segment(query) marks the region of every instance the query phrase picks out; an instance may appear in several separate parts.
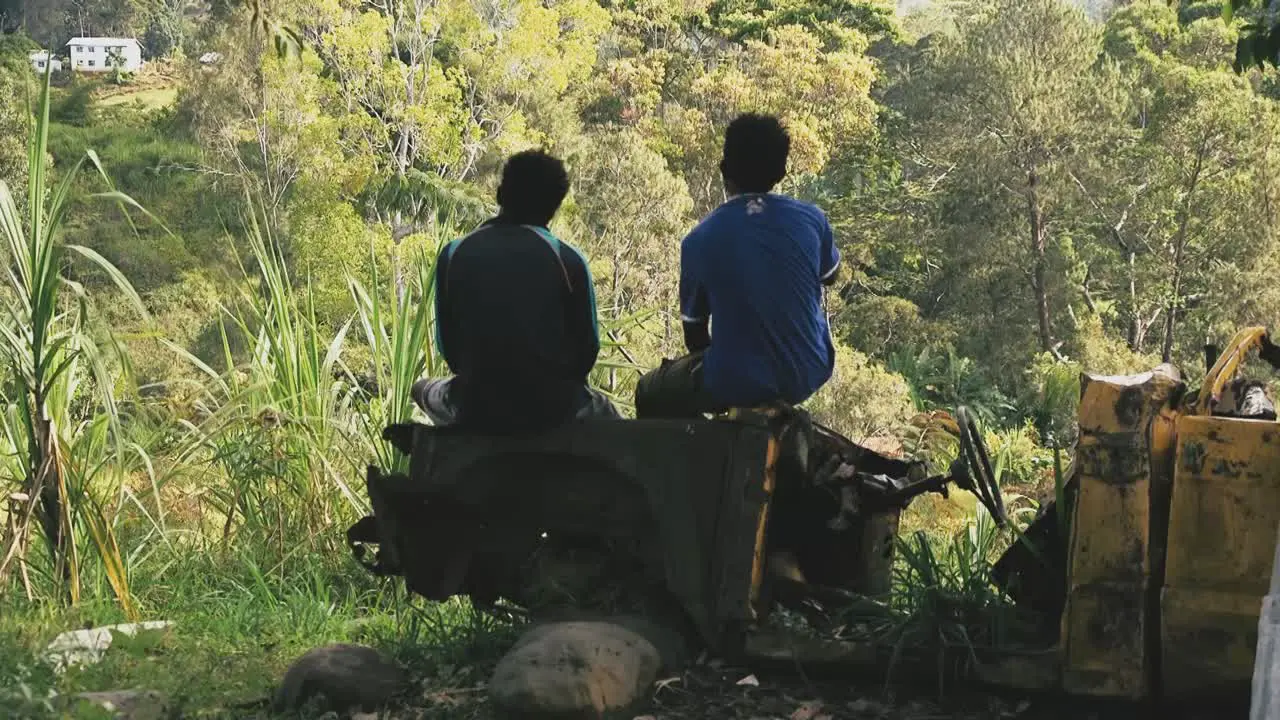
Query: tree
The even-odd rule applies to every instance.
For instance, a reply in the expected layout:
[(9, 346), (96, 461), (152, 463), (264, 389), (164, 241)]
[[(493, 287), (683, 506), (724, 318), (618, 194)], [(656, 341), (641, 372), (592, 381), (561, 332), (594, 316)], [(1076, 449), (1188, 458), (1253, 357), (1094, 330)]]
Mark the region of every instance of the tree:
[(1250, 125), (1274, 127), (1274, 107), (1231, 72), (1232, 40), (1229, 30), (1208, 19), (1180, 27), (1175, 10), (1160, 2), (1136, 2), (1116, 13), (1107, 24), (1107, 53), (1118, 60), (1126, 89), (1123, 114), (1104, 161), (1095, 162), (1078, 184), (1098, 216), (1099, 242), (1093, 250), (1086, 298), (1094, 310), (1120, 298), (1118, 315), (1130, 350), (1144, 353), (1150, 331), (1159, 328), (1159, 352), (1166, 362), (1177, 356), (1179, 329), (1189, 321), (1207, 331), (1207, 318), (1237, 304), (1231, 293), (1214, 287), (1216, 270), (1223, 263), (1248, 267), (1253, 251), (1265, 251), (1275, 243), (1274, 224), (1257, 210), (1270, 205), (1276, 183), (1253, 165), (1266, 164), (1270, 145), (1250, 142)]
[(1231, 23), (1239, 17), (1244, 23), (1235, 51), (1234, 69), (1239, 72), (1251, 67), (1262, 67), (1269, 64), (1274, 67), (1280, 67), (1280, 22), (1277, 11), (1280, 7), (1276, 0), (1225, 0), (1221, 5), (1221, 15), (1226, 22)]
[[(998, 317), (1025, 305), (1015, 300), (1020, 282), (1030, 291), (1033, 334), (1041, 351), (1058, 352), (1061, 347), (1054, 297), (1061, 294), (1053, 263), (1070, 245), (1054, 232), (1065, 234), (1072, 190), (1068, 175), (1070, 164), (1094, 143), (1092, 120), (1098, 115), (1099, 98), (1107, 96), (1106, 77), (1097, 70), (1100, 36), (1079, 10), (1057, 0), (992, 0), (976, 4), (971, 14), (957, 18), (958, 38), (942, 42), (930, 65), (913, 81), (904, 113), (913, 118), (912, 138), (913, 174), (939, 194), (944, 250), (938, 261), (950, 264), (951, 303), (960, 301), (954, 293), (976, 290), (987, 297)], [(962, 289), (976, 279), (988, 287)]]
[(602, 313), (615, 319), (654, 307), (664, 313), (657, 351), (670, 354), (678, 335), (679, 323), (671, 323), (671, 314), (677, 306), (675, 291), (678, 280), (679, 244), (689, 225), (692, 203), (681, 180), (669, 170), (663, 157), (648, 146), (639, 132), (631, 128), (600, 128), (592, 130), (578, 143), (571, 155), (574, 187), (573, 209), (579, 236), (591, 262)]
[(166, 58), (182, 48), (187, 34), (187, 25), (185, 14), (191, 0), (150, 0), (147, 15), (146, 29), (142, 43), (152, 58)]

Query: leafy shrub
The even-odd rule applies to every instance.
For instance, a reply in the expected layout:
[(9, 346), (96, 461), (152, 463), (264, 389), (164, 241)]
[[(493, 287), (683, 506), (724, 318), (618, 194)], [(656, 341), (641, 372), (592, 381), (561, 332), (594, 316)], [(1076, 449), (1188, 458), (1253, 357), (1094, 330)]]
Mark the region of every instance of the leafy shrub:
[(895, 566), (893, 606), (898, 618), (880, 638), (894, 649), (889, 666), (890, 678), (903, 661), (918, 668), (936, 667), (939, 691), (950, 680), (965, 676), (978, 659), (976, 651), (1005, 645), (1014, 634), (1020, 619), (1017, 609), (992, 584), (992, 564), (1007, 539), (980, 504), (973, 518), (959, 531), (947, 538), (935, 538), (921, 530), (898, 541), (899, 560)]
[(949, 333), (941, 324), (928, 321), (921, 316), (919, 307), (909, 300), (893, 296), (867, 295), (853, 299), (839, 314), (835, 324), (845, 329), (845, 336), (851, 346), (875, 357), (885, 358), (908, 347), (915, 350), (935, 346), (944, 346)]
[(1160, 355), (1153, 353), (1135, 353), (1131, 351), (1124, 340), (1113, 335), (1108, 335), (1100, 320), (1095, 317), (1082, 318), (1074, 338), (1068, 349), (1069, 358), (1080, 366), (1087, 373), (1098, 375), (1125, 375), (1145, 372), (1152, 369), (1161, 363)]
[(808, 402), (807, 407), (817, 420), (856, 441), (895, 433), (913, 413), (909, 387), (902, 377), (869, 360), (866, 356), (841, 344), (836, 345), (836, 366), (832, 379)]
[(95, 117), (92, 99), (92, 94), (96, 86), (92, 81), (77, 79), (68, 85), (54, 100), (50, 108), (50, 118), (53, 123), (69, 125), (77, 127), (87, 127), (93, 124)]
[(1027, 372), (1028, 382), (1021, 404), (1031, 423), (1039, 430), (1044, 444), (1048, 446), (1067, 447), (1073, 446), (1077, 435), (1077, 414), (1081, 387), (1080, 383), (1082, 368), (1078, 363), (1059, 361), (1046, 352), (1036, 357)]
[(1041, 447), (1038, 442), (1039, 432), (1034, 423), (1028, 420), (1023, 426), (989, 432), (985, 436), (992, 463), (1000, 466), (1001, 484), (1038, 485), (1047, 478), (1052, 471), (1053, 460), (1051, 452)]
[(985, 424), (997, 423), (1013, 413), (1014, 404), (983, 371), (973, 359), (959, 355), (954, 348), (948, 347), (942, 353), (928, 348), (919, 351), (903, 350), (892, 354), (887, 363), (889, 369), (903, 376), (908, 383), (917, 408), (922, 411), (941, 410), (954, 411), (959, 405), (965, 405)]

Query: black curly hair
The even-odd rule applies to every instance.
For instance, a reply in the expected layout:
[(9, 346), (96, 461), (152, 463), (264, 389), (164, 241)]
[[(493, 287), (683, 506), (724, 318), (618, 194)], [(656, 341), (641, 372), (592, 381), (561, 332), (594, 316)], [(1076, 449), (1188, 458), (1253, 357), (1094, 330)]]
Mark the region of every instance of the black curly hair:
[(497, 200), (503, 216), (515, 222), (543, 226), (547, 225), (555, 215), (568, 192), (569, 180), (565, 167), (560, 160), (540, 150), (529, 150), (512, 155), (504, 165), (501, 182), (497, 191)]
[(733, 193), (762, 193), (771, 191), (785, 176), (790, 144), (790, 136), (777, 117), (748, 113), (735, 118), (726, 129), (721, 170), (727, 185)]

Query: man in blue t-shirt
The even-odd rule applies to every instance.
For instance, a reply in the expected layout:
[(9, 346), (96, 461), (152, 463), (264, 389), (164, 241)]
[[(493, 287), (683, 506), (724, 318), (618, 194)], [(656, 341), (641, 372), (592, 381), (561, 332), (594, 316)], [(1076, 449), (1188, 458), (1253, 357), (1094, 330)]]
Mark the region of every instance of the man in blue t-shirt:
[(784, 178), (790, 145), (789, 135), (776, 118), (749, 114), (736, 118), (726, 129), (721, 169), (728, 200), (703, 220), (681, 243), (680, 301), (685, 341), (690, 354), (675, 361), (669, 360), (640, 379), (636, 393), (637, 417), (691, 417), (736, 407), (754, 407), (781, 402), (795, 405), (807, 399), (830, 378), (834, 367), (834, 349), (823, 305), (823, 286), (833, 284), (840, 259), (830, 224), (822, 211), (813, 205), (770, 192)]

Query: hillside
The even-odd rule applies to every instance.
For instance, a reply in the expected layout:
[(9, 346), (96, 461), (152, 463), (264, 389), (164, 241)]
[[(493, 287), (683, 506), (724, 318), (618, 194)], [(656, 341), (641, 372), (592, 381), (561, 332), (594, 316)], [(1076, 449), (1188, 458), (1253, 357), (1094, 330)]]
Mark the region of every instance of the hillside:
[[(514, 152), (538, 147), (564, 160), (572, 189), (549, 228), (588, 260), (602, 348), (587, 381), (630, 416), (639, 374), (686, 352), (679, 304), (681, 240), (727, 198), (720, 162), (726, 124), (746, 111), (778, 116), (789, 132), (788, 174), (775, 191), (815, 204), (829, 221), (842, 261), (822, 304), (831, 332), (832, 379), (803, 405), (821, 422), (853, 440), (947, 470), (960, 447), (942, 428), (960, 405), (976, 418), (1013, 517), (1023, 525), (1054, 496), (1072, 459), (1082, 372), (1118, 376), (1173, 362), (1195, 386), (1204, 370), (1205, 347), (1280, 316), (1280, 84), (1274, 68), (1234, 70), (1239, 25), (1222, 21), (1219, 4), (1136, 0), (1111, 9), (1059, 0), (979, 0), (954, 4), (954, 33), (918, 33), (891, 0), (399, 0), (377, 3), (342, 0), (4, 0), (0, 10), (12, 31), (0, 39), (0, 95), (29, 102), (0, 103), (0, 178), (21, 222), (0, 224), (12, 272), (0, 279), (0, 498), (0, 677), (0, 708), (21, 702), (36, 719), (57, 717), (45, 694), (151, 686), (179, 699), (182, 717), (267, 715), (262, 699), (299, 654), (327, 640), (369, 643), (401, 660), (417, 684), (404, 709), (432, 719), (484, 717), (483, 683), (517, 622), (478, 613), (464, 602), (415, 603), (352, 563), (342, 532), (368, 511), (367, 467), (402, 467), (406, 459), (380, 435), (385, 425), (424, 420), (407, 395), (415, 379), (451, 373), (435, 344), (435, 268), (439, 249), (493, 215), (501, 167)], [(963, 493), (918, 499), (902, 518), (899, 573), (927, 561), (946, 587), (901, 580), (884, 608), (897, 627), (934, 627), (992, 642), (1010, 602), (990, 584), (991, 561), (1017, 537)], [(150, 62), (139, 74), (51, 75), (47, 125), (40, 116), (43, 82), (26, 59), (31, 48), (83, 33), (142, 37)], [(63, 629), (140, 619), (174, 619), (172, 633), (138, 641), (93, 667), (58, 675), (39, 653)], [(780, 707), (795, 686), (762, 675), (767, 697), (703, 668), (680, 682), (708, 684), (733, 711)], [(910, 654), (940, 663), (956, 650), (924, 631)], [(689, 691), (668, 717), (697, 716), (701, 696)], [(836, 717), (866, 717), (843, 696)]]

